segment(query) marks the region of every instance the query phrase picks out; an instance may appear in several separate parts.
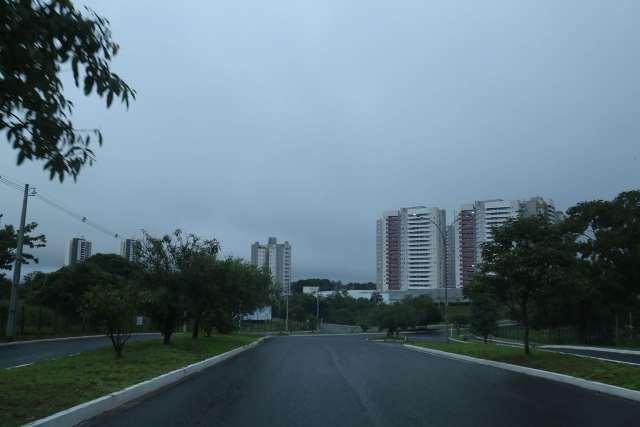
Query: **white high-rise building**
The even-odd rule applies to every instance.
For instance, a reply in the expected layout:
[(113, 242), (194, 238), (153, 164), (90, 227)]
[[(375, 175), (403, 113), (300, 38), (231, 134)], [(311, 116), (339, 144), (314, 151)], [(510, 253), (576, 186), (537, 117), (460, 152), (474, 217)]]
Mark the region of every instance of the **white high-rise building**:
[(516, 200), (506, 201), (502, 199), (485, 200), (463, 205), (454, 214), (454, 233), (453, 246), (454, 260), (452, 264), (455, 278), (455, 287), (460, 288), (466, 286), (471, 282), (476, 266), (482, 262), (482, 244), (492, 241), (492, 228), (503, 224), (509, 220), (522, 216), (530, 216), (541, 215), (552, 222), (556, 222), (560, 216), (552, 200), (539, 197), (534, 197), (527, 200)]
[(120, 255), (125, 258), (129, 261), (134, 263), (138, 261), (139, 253), (140, 255), (141, 245), (138, 240), (129, 238), (122, 241), (121, 244)]
[(91, 256), (92, 243), (88, 241), (83, 238), (72, 238), (69, 243), (68, 249), (66, 255), (65, 261), (65, 265), (70, 266), (83, 262)]
[(429, 208), (422, 206), (417, 206), (384, 213), (382, 218), (377, 221), (376, 239), (377, 245), (377, 265), (378, 287), (380, 291), (402, 291), (440, 288), (445, 286), (446, 279), (445, 270), (446, 224), (446, 215), (444, 210), (437, 208)]
[(481, 201), (476, 201), (474, 205), (475, 213), (475, 244), (476, 248), (475, 252), (476, 260), (476, 264), (480, 263), (482, 259), (482, 244), (488, 241), (492, 241), (492, 227), (502, 225), (510, 219), (514, 219), (518, 217), (520, 213), (520, 202), (516, 200), (510, 201), (505, 201), (501, 199)]
[(258, 242), (253, 243), (251, 249), (251, 260), (252, 264), (260, 268), (268, 268), (271, 273), (274, 283), (282, 288), (282, 293), (286, 294), (290, 288), (292, 277), (292, 251), (291, 246), (287, 240), (283, 243), (277, 243), (276, 237), (270, 237), (267, 244), (263, 245)]

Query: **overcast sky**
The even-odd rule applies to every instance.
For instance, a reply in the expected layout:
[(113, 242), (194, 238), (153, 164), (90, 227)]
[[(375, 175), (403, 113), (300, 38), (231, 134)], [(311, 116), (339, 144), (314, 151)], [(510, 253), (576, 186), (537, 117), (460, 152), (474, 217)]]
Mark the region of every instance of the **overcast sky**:
[[(356, 1), (164, 1), (96, 0), (85, 3), (111, 21), (114, 38), (122, 46), (112, 68), (137, 90), (138, 98), (128, 111), (117, 103), (108, 111), (98, 97), (85, 98), (68, 84), (68, 93), (75, 103), (75, 127), (100, 127), (106, 143), (96, 151), (98, 163), (82, 171), (78, 181), (51, 182), (38, 164), (15, 167), (15, 153), (6, 142), (0, 145), (0, 173), (34, 185), (44, 194), (124, 236), (138, 236), (143, 228), (158, 235), (178, 228), (221, 240), (224, 254), (249, 258), (251, 242), (273, 236), (292, 243), (295, 278), (324, 277), (349, 281), (375, 280), (375, 220), (384, 210), (415, 205), (437, 206), (448, 209), (448, 223), (459, 204), (490, 198), (519, 199), (537, 195), (552, 198), (561, 210), (583, 200), (614, 197), (618, 192), (640, 187), (640, 1), (593, 1)], [(34, 199), (30, 199), (28, 219), (40, 223), (39, 230), (47, 235), (48, 247), (38, 252), (43, 270), (61, 267), (69, 238), (82, 235), (94, 243), (94, 252), (117, 252), (119, 242)], [(20, 194), (0, 185), (0, 212), (5, 222), (18, 224)]]

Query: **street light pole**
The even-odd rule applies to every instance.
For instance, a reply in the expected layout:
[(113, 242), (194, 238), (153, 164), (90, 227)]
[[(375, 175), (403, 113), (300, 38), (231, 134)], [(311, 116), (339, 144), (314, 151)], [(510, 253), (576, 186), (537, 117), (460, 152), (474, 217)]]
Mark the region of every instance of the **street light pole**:
[(290, 287), (289, 285), (286, 291), (286, 311), (285, 326), (285, 330), (288, 334), (289, 332), (289, 327), (288, 323), (289, 319), (289, 295)]
[(316, 292), (316, 329), (319, 333), (320, 328), (319, 317), (319, 288)]
[(27, 204), (29, 189), (29, 185), (25, 183), (21, 216), (20, 227), (18, 234), (15, 263), (14, 266), (13, 277), (7, 323), (6, 328), (6, 335), (9, 340), (13, 339), (15, 335), (17, 296), (21, 275), (21, 268), (23, 247)]
[[(446, 282), (446, 273), (445, 275), (444, 289), (445, 299), (444, 316), (446, 332), (446, 342), (449, 343), (449, 333), (448, 310), (448, 288)], [(436, 228), (441, 236), (443, 245), (442, 244), (442, 249), (446, 252), (446, 235), (438, 224), (430, 218), (428, 219)], [(440, 257), (443, 258), (445, 257)]]

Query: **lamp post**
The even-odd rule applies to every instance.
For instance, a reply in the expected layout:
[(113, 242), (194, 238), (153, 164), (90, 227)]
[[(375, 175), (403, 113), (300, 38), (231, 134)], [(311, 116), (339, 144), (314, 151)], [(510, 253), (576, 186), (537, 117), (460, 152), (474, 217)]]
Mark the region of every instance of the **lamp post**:
[(316, 331), (318, 332), (320, 331), (319, 314), (319, 287), (316, 291)]
[(289, 297), (290, 285), (289, 285), (286, 291), (286, 311), (285, 326), (285, 330), (288, 335), (289, 333)]
[[(445, 301), (444, 316), (446, 331), (446, 342), (449, 343), (449, 333), (448, 310), (448, 290), (446, 282), (446, 273), (445, 276), (444, 288), (445, 294)], [(430, 222), (435, 226), (439, 233), (442, 239), (442, 243), (443, 243), (442, 247), (446, 254), (446, 235), (438, 224), (429, 217), (428, 220)]]

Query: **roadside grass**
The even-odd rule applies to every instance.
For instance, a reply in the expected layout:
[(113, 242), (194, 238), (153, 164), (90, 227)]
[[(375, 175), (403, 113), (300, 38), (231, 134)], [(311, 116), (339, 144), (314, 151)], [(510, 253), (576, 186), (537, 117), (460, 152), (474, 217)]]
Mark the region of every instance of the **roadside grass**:
[(415, 345), (453, 353), (461, 354), (478, 358), (503, 362), (563, 374), (635, 390), (640, 390), (640, 367), (603, 361), (581, 357), (561, 354), (532, 349), (532, 354), (529, 356), (525, 355), (523, 349), (492, 344), (475, 343), (471, 342), (462, 344), (453, 343), (449, 344), (443, 343), (420, 342)]
[(0, 426), (18, 426), (121, 389), (255, 341), (258, 336), (235, 335), (202, 337), (196, 340), (186, 336), (175, 336), (170, 345), (163, 345), (160, 340), (128, 343), (121, 359), (115, 358), (112, 347), (107, 347), (19, 368), (0, 370)]

